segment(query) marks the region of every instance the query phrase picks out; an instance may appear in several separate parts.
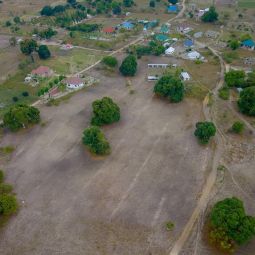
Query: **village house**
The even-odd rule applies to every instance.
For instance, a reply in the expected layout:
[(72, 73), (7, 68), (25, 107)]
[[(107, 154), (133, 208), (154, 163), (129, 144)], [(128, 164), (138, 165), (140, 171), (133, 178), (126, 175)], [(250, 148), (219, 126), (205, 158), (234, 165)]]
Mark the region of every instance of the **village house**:
[(212, 39), (216, 39), (220, 34), (219, 32), (211, 30), (209, 30), (205, 32), (205, 36)]
[(177, 31), (177, 32), (186, 34), (187, 33), (188, 33), (194, 29), (189, 26), (190, 25), (185, 24), (181, 24), (179, 25), (178, 25), (176, 29)]
[(191, 78), (188, 72), (181, 72), (180, 77), (183, 81), (189, 81)]
[(184, 46), (187, 48), (193, 47), (194, 44), (192, 40), (188, 39), (187, 38), (184, 42)]
[(175, 52), (175, 48), (171, 47), (169, 47), (169, 48), (165, 50), (165, 54), (167, 55), (171, 55)]
[(78, 77), (69, 77), (65, 79), (64, 78), (63, 83), (66, 84), (67, 88), (72, 89), (78, 89), (83, 87), (84, 85), (84, 83), (82, 79)]
[(201, 59), (201, 54), (199, 52), (195, 51), (192, 51), (187, 54), (187, 55), (190, 60), (194, 60)]
[(36, 69), (32, 70), (31, 74), (33, 75), (31, 76), (42, 77), (49, 77), (53, 75), (53, 72), (49, 67), (45, 66), (41, 66)]
[(252, 39), (248, 39), (246, 40), (241, 43), (241, 47), (248, 49), (254, 50), (255, 48), (255, 43)]
[(176, 5), (169, 5), (167, 8), (167, 12), (170, 13), (177, 13), (178, 11), (178, 6)]
[(105, 29), (104, 27), (102, 31), (106, 34), (111, 34), (115, 33), (115, 28), (111, 27), (105, 27)]

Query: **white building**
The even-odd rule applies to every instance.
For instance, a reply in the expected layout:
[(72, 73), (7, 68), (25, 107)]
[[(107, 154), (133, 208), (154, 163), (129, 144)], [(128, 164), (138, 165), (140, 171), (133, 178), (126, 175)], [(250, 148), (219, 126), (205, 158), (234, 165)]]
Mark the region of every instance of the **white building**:
[(192, 60), (196, 60), (201, 58), (201, 54), (199, 52), (195, 51), (192, 51), (187, 54), (189, 59)]
[(184, 81), (189, 81), (191, 79), (190, 75), (186, 72), (181, 72), (180, 78)]
[(159, 80), (159, 77), (157, 76), (149, 76), (147, 77), (148, 81), (154, 81)]
[(171, 47), (170, 47), (166, 50), (165, 51), (166, 56), (167, 55), (171, 55), (175, 52), (175, 48)]
[(78, 89), (83, 87), (84, 85), (84, 84), (83, 80), (78, 77), (68, 77), (70, 78), (66, 78), (64, 81), (65, 85), (66, 83), (67, 88), (72, 89)]

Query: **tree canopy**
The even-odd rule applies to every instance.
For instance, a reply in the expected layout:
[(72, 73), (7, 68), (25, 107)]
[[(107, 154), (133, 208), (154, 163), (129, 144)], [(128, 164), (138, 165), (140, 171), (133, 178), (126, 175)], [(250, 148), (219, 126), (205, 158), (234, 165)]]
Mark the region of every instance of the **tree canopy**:
[(184, 86), (180, 78), (170, 75), (164, 75), (158, 80), (154, 87), (154, 93), (156, 94), (167, 98), (172, 102), (176, 103), (182, 101), (184, 96)]
[(40, 45), (38, 50), (38, 54), (41, 60), (42, 59), (47, 59), (51, 57), (51, 53), (50, 50), (49, 50), (47, 45)]
[(104, 135), (98, 126), (92, 126), (87, 128), (86, 128), (83, 133), (83, 137), (82, 140), (84, 145), (87, 146), (90, 151), (95, 154), (100, 155), (105, 155), (110, 153), (110, 146)]
[(225, 77), (224, 78), (226, 83), (228, 87), (245, 87), (246, 82), (245, 79), (246, 76), (244, 71), (242, 70), (230, 70), (229, 72), (225, 73)]
[[(251, 216), (246, 215), (244, 207), (243, 202), (237, 198), (233, 197), (231, 198), (227, 198), (223, 200), (216, 203), (212, 209), (210, 216), (210, 222), (213, 232), (219, 232), (219, 237), (223, 236), (220, 233), (224, 232), (225, 237), (227, 237), (229, 243), (233, 242), (237, 244), (237, 245), (241, 245), (246, 243), (251, 240), (251, 239), (255, 234), (255, 218)], [(221, 240), (221, 238), (218, 238), (218, 245), (222, 248), (229, 248), (221, 245), (224, 244), (224, 240)]]
[(22, 53), (26, 55), (30, 55), (32, 52), (36, 50), (37, 46), (37, 42), (35, 40), (31, 39), (27, 39), (23, 41), (20, 44), (20, 49)]
[(168, 0), (168, 2), (174, 5), (177, 4), (178, 0)]
[(210, 10), (204, 14), (201, 19), (202, 19), (203, 22), (207, 22), (210, 23), (214, 22), (218, 20), (218, 12), (217, 14), (216, 10), (214, 6), (212, 6), (208, 9)]
[(118, 62), (116, 58), (112, 56), (106, 56), (102, 59), (102, 63), (110, 67), (116, 67), (118, 64)]
[(123, 61), (119, 69), (119, 71), (123, 74), (121, 75), (128, 76), (134, 76), (136, 74), (137, 68), (137, 64), (136, 57), (133, 55), (128, 55)]
[(214, 124), (215, 123), (204, 121), (206, 122), (200, 122), (196, 123), (196, 129), (194, 133), (195, 136), (199, 139), (200, 143), (205, 144), (207, 144), (209, 142), (210, 138), (216, 134), (216, 128)]
[(241, 112), (248, 115), (253, 116), (255, 116), (255, 86), (250, 87), (244, 88), (244, 90), (240, 93), (240, 97), (238, 101), (238, 106)]
[(20, 104), (19, 105), (15, 105), (10, 108), (8, 112), (6, 112), (3, 118), (3, 122), (5, 126), (9, 128), (12, 131), (16, 131), (20, 129), (20, 128), (24, 128), (28, 126), (30, 124), (34, 124), (39, 123), (40, 119), (40, 113), (38, 109), (34, 107), (26, 105)]
[(92, 119), (91, 122), (92, 125), (101, 126), (105, 124), (110, 124), (116, 122), (120, 120), (120, 109), (118, 105), (110, 98), (109, 97), (105, 97), (100, 100), (97, 100), (92, 103), (93, 113)]

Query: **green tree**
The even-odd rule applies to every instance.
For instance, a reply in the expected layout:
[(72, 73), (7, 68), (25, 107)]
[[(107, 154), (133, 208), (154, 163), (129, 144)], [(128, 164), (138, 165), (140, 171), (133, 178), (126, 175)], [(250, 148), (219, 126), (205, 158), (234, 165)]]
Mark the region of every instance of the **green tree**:
[(244, 123), (239, 121), (237, 121), (233, 123), (231, 130), (235, 133), (239, 134), (242, 133), (245, 127)]
[(123, 61), (119, 69), (119, 71), (123, 74), (121, 75), (128, 76), (134, 76), (136, 74), (137, 68), (137, 64), (136, 57), (134, 55), (130, 55), (126, 57)]
[(11, 37), (9, 40), (9, 42), (10, 46), (15, 47), (17, 45), (17, 41), (16, 37)]
[(108, 97), (105, 97), (100, 100), (97, 100), (92, 103), (93, 113), (92, 119), (91, 122), (92, 125), (101, 126), (105, 124), (110, 124), (114, 122), (116, 122), (120, 120), (120, 110), (119, 106), (115, 103), (114, 103), (112, 99)]
[(232, 40), (231, 42), (230, 40), (229, 47), (233, 50), (235, 50), (239, 48), (240, 46), (240, 44), (238, 40)]
[(150, 0), (149, 5), (151, 8), (155, 8), (155, 4), (156, 5), (154, 0)]
[(182, 101), (184, 96), (184, 86), (181, 80), (181, 79), (171, 75), (164, 75), (158, 80), (154, 87), (154, 93), (156, 94), (167, 98), (172, 102), (176, 103)]
[(23, 41), (20, 44), (20, 49), (22, 53), (26, 55), (30, 55), (32, 52), (36, 50), (37, 46), (37, 44), (35, 40), (31, 39), (27, 39)]
[(228, 87), (245, 87), (246, 83), (245, 80), (245, 76), (246, 76), (244, 71), (242, 70), (230, 70), (229, 72), (225, 73), (225, 77), (224, 78), (226, 83)]
[(15, 196), (14, 196), (10, 194), (1, 194), (0, 197), (0, 214), (5, 215), (10, 215), (16, 212), (18, 208), (18, 204), (16, 199)]
[(168, 2), (174, 5), (177, 4), (178, 0), (168, 0)]
[(87, 146), (90, 151), (95, 154), (100, 155), (105, 155), (110, 153), (110, 146), (104, 135), (98, 126), (92, 126), (87, 128), (86, 128), (83, 133), (83, 137), (82, 140), (84, 145)]
[(38, 50), (38, 54), (41, 60), (42, 59), (47, 59), (51, 57), (51, 53), (50, 50), (49, 50), (47, 45), (40, 45)]
[(196, 123), (196, 129), (194, 133), (195, 136), (197, 137), (201, 144), (207, 144), (209, 141), (211, 137), (215, 136), (216, 132), (216, 128), (214, 124), (215, 123), (204, 121), (206, 122), (200, 122)]
[(12, 192), (13, 188), (10, 184), (2, 183), (0, 183), (0, 195), (3, 194), (8, 194)]
[(14, 16), (14, 21), (16, 24), (20, 24), (21, 22), (20, 17), (16, 16), (15, 18)]
[(54, 13), (53, 8), (50, 6), (44, 6), (42, 10), (40, 12), (41, 15), (44, 16), (52, 16)]
[(0, 182), (1, 184), (4, 180), (4, 174), (3, 170), (0, 169)]
[(202, 19), (203, 22), (207, 22), (210, 23), (214, 22), (218, 20), (218, 12), (217, 14), (216, 10), (214, 6), (212, 6), (208, 9), (210, 10), (204, 14), (201, 19)]
[(216, 203), (213, 208), (210, 215), (210, 224), (214, 230), (220, 229), (225, 232), (227, 237), (235, 242), (236, 244), (241, 245), (246, 243), (251, 240), (251, 239), (255, 234), (255, 218), (251, 216), (246, 215), (244, 207), (243, 202), (237, 198), (233, 197), (231, 198), (227, 198), (223, 200)]
[(123, 0), (123, 3), (124, 7), (131, 7), (134, 3), (134, 1), (132, 0)]
[(253, 116), (255, 116), (255, 86), (251, 86), (253, 87), (248, 87), (243, 90), (240, 94), (240, 97), (238, 101), (238, 106), (241, 112), (248, 115)]
[(30, 124), (34, 124), (39, 123), (40, 119), (40, 113), (38, 109), (34, 107), (26, 105), (18, 104), (20, 105), (15, 105), (10, 108), (8, 112), (6, 112), (3, 118), (3, 122), (5, 126), (9, 128), (12, 131), (16, 131), (20, 129), (20, 128), (24, 128), (28, 126)]
[(255, 71), (251, 71), (253, 72), (249, 72), (247, 76), (246, 85), (246, 87), (255, 86)]
[(106, 56), (102, 59), (102, 63), (104, 63), (106, 65), (110, 67), (116, 67), (118, 64), (118, 62), (116, 58), (112, 56)]

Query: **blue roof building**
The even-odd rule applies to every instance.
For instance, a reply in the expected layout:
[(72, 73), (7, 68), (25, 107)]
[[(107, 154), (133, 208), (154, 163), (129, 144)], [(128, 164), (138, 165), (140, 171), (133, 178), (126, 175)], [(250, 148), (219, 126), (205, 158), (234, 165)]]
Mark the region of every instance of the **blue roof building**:
[(168, 40), (169, 40), (169, 36), (168, 36), (164, 34), (157, 34), (155, 37), (155, 39), (159, 41), (164, 42)]
[(184, 42), (184, 46), (190, 48), (188, 47), (192, 47), (194, 44), (192, 40), (188, 39), (187, 38)]
[(128, 21), (126, 21), (122, 23), (122, 27), (128, 30), (130, 30), (134, 28), (134, 24)]
[(163, 24), (161, 27), (160, 32), (164, 34), (170, 33), (169, 32), (169, 27), (167, 25)]
[(167, 7), (167, 11), (170, 12), (174, 13), (178, 12), (178, 7), (175, 5), (170, 5)]
[(251, 39), (246, 39), (248, 40), (243, 41), (241, 45), (244, 47), (254, 49), (255, 47), (255, 42)]

